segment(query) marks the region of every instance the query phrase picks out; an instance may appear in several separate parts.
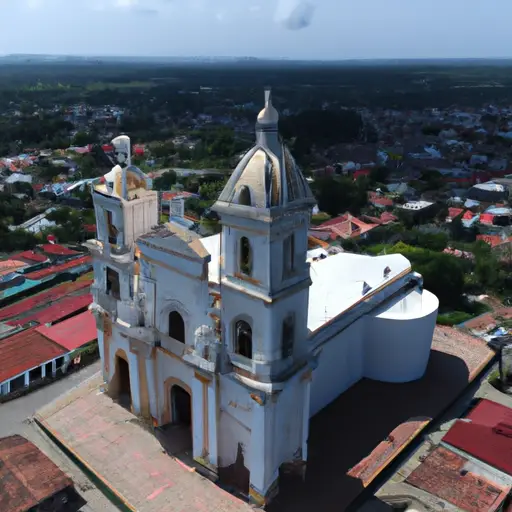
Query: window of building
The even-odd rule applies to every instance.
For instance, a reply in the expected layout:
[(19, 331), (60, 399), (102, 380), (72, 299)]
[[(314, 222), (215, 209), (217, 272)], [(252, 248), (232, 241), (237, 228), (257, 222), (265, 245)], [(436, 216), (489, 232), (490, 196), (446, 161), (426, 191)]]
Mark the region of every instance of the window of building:
[(293, 315), (289, 315), (283, 322), (282, 329), (282, 358), (286, 358), (292, 355), (293, 351), (294, 342), (295, 336), (295, 320)]
[(247, 186), (243, 185), (240, 189), (238, 197), (238, 204), (247, 206), (251, 206), (251, 195), (250, 190)]
[(172, 311), (169, 315), (169, 336), (178, 341), (185, 344), (185, 324), (182, 316), (176, 311)]
[(285, 277), (289, 276), (295, 269), (295, 237), (293, 233), (284, 240), (283, 247), (283, 272)]
[(113, 222), (113, 215), (111, 211), (107, 210), (105, 210), (107, 226), (109, 243), (113, 244), (117, 244), (118, 235), (118, 231)]
[(241, 320), (235, 324), (235, 353), (236, 353), (247, 358), (252, 359), (252, 330), (250, 325), (246, 322)]
[(242, 237), (240, 241), (240, 271), (244, 274), (251, 275), (252, 271), (252, 251), (251, 246), (249, 241), (247, 237)]
[(119, 273), (107, 266), (106, 277), (106, 293), (111, 296), (120, 301), (120, 286)]

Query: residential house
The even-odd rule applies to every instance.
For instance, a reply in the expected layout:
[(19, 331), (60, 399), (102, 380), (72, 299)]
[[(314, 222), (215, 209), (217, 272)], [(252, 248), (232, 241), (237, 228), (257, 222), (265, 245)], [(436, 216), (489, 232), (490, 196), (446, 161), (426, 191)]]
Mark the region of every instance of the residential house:
[(508, 191), (503, 185), (496, 183), (490, 180), (489, 182), (477, 184), (472, 187), (468, 192), (468, 198), (475, 200), (484, 202), (493, 203), (501, 201), (508, 198)]
[(329, 232), (331, 240), (335, 240), (338, 238), (346, 239), (351, 238), (365, 237), (368, 232), (379, 225), (368, 223), (348, 213), (343, 215), (325, 222), (318, 226), (310, 228), (310, 232), (314, 237), (316, 232)]
[(368, 202), (373, 206), (381, 209), (392, 208), (394, 204), (393, 200), (391, 198), (387, 197), (381, 193), (377, 192), (368, 192)]

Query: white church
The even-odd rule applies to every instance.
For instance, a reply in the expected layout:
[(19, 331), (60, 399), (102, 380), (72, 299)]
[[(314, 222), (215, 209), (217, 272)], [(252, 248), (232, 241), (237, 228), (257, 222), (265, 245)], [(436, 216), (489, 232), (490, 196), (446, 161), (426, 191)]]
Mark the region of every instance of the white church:
[(278, 134), (278, 113), (272, 104), (270, 91), (266, 91), (266, 102), (257, 119), (255, 145), (239, 163), (214, 207), (223, 228), (220, 234), (205, 238), (169, 223), (159, 225), (159, 199), (148, 178), (131, 163), (129, 138), (123, 135), (114, 140), (119, 165), (92, 186), (98, 237), (86, 243), (94, 258), (93, 312), (96, 318), (104, 379), (110, 395), (129, 406), (134, 414), (147, 418), (156, 428), (184, 447), (194, 461), (247, 494), (252, 502), (263, 505), (276, 495), (280, 470), (295, 470), (302, 475), (307, 468), (309, 419), (362, 378), (399, 383), (421, 378), (427, 367), (439, 300), (424, 288), (421, 276), (411, 270), (410, 262), (400, 254), (373, 257), (342, 252), (308, 264), (307, 260), (309, 219), (316, 202), (307, 183)]

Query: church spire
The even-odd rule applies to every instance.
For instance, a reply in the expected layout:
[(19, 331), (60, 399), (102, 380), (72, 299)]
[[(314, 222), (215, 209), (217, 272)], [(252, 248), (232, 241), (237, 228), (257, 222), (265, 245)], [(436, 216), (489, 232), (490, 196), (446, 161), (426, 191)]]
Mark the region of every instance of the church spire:
[(257, 118), (256, 129), (256, 136), (258, 144), (264, 147), (268, 147), (272, 150), (275, 143), (278, 143), (278, 131), (279, 115), (272, 103), (272, 95), (271, 88), (267, 87), (265, 90), (265, 103), (264, 107), (260, 112)]

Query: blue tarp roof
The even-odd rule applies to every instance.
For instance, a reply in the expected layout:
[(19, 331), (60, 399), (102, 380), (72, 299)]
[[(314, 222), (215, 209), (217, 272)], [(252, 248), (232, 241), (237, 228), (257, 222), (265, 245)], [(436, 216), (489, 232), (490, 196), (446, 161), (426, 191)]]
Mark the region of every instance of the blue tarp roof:
[(12, 287), (0, 292), (0, 298), (2, 299), (13, 296), (17, 294), (32, 288), (40, 284), (43, 281), (38, 280), (34, 280), (26, 279), (23, 283), (17, 286)]

